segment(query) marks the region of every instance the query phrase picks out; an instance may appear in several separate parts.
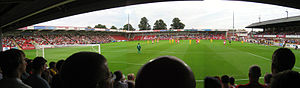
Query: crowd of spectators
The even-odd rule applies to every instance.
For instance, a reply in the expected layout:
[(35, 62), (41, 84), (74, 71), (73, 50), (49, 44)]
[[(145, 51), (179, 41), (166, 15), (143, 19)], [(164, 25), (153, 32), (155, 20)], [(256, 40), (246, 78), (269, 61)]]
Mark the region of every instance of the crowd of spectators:
[(265, 31), (261, 32), (257, 32), (256, 35), (300, 35), (300, 32), (298, 31)]
[[(21, 48), (29, 46), (40, 45), (57, 45), (76, 44), (97, 44), (113, 42), (114, 38), (109, 34), (101, 33), (81, 32), (44, 32), (32, 31), (34, 32), (18, 33), (17, 33), (13, 35), (4, 35), (3, 40), (3, 44), (2, 42), (3, 47), (18, 47), (15, 45), (19, 45), (20, 47)], [(177, 39), (225, 39), (225, 32), (216, 33), (212, 32), (213, 33), (203, 32), (204, 33), (198, 32), (200, 33), (188, 34), (175, 34), (177, 33), (169, 34), (161, 34), (141, 36), (137, 35), (133, 36), (135, 37), (140, 37), (138, 38), (132, 38), (137, 40), (152, 39), (158, 38), (162, 40)]]
[(179, 38), (190, 39), (225, 39), (225, 33), (198, 33), (196, 34), (171, 34), (161, 35), (157, 35), (158, 38), (162, 40), (166, 40)]
[[(11, 49), (0, 53), (0, 72), (3, 77), (0, 77), (0, 87), (3, 88), (75, 88), (196, 88), (196, 81), (193, 72), (187, 64), (179, 58), (171, 56), (162, 56), (152, 60), (142, 66), (138, 72), (135, 80), (134, 74), (128, 74), (126, 79), (125, 75), (120, 71), (110, 72), (109, 68), (107, 65), (107, 59), (102, 55), (92, 52), (79, 52), (72, 55), (65, 60), (60, 60), (56, 63), (51, 61), (48, 69), (46, 64), (47, 60), (42, 57), (37, 57), (32, 60), (25, 58), (23, 51), (15, 49)], [(292, 70), (295, 64), (295, 56), (291, 50), (286, 48), (279, 48), (273, 53), (272, 58), (271, 70), (272, 74), (266, 74), (264, 78), (264, 84), (259, 83), (259, 78), (262, 76), (260, 67), (256, 65), (251, 66), (248, 73), (249, 83), (236, 85), (234, 78), (227, 75), (211, 77), (205, 77), (204, 82), (204, 88), (299, 88), (300, 78), (300, 73)]]
[(3, 37), (3, 39), (2, 43), (3, 47), (16, 47), (15, 43), (13, 43), (12, 38), (8, 37), (4, 36), (6, 37)]
[(91, 44), (108, 43), (114, 40), (113, 39), (110, 35), (106, 34), (88, 33), (50, 33), (46, 32), (42, 33), (37, 32), (33, 32), (33, 33), (20, 34), (10, 35), (4, 35), (2, 44), (4, 48), (5, 47), (16, 47), (16, 43), (17, 44), (22, 48), (24, 46), (45, 45), (57, 45), (76, 44)]
[(272, 67), (271, 65), (272, 74), (268, 74), (268, 72), (264, 77), (264, 84), (259, 83), (259, 77), (261, 77), (261, 70), (259, 66), (255, 65), (250, 67), (248, 75), (249, 79), (249, 83), (245, 84), (242, 84), (238, 85), (234, 84), (234, 78), (232, 77), (229, 78), (227, 75), (223, 75), (221, 78), (217, 77), (206, 77), (204, 83), (205, 88), (297, 88), (300, 86), (296, 83), (300, 83), (300, 75), (297, 71), (291, 71), (295, 64), (295, 56), (292, 52), (292, 51), (286, 48), (279, 48), (273, 53), (272, 60)]

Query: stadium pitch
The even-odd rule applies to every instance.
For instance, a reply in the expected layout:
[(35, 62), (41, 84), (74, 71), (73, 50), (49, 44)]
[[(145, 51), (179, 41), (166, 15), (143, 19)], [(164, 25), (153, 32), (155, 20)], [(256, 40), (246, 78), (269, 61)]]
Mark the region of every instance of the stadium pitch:
[[(260, 83), (263, 84), (263, 78), (264, 74), (271, 72), (271, 60), (273, 52), (280, 47), (274, 46), (267, 46), (249, 43), (233, 42), (230, 45), (227, 40), (226, 45), (223, 45), (223, 40), (213, 40), (213, 43), (209, 40), (201, 40), (198, 45), (194, 39), (190, 45), (189, 40), (181, 40), (179, 44), (175, 43), (176, 42), (170, 44), (169, 40), (160, 40), (159, 43), (152, 44), (151, 42), (143, 41), (137, 41), (119, 42), (113, 43), (101, 44), (101, 53), (107, 58), (108, 62), (108, 66), (112, 72), (120, 70), (126, 75), (129, 73), (137, 73), (141, 66), (151, 60), (157, 57), (167, 55), (175, 56), (181, 59), (190, 66), (195, 76), (197, 84), (197, 88), (204, 88), (203, 79), (207, 76), (220, 76), (224, 75), (233, 76), (236, 80), (236, 84), (246, 84), (248, 81), (248, 71), (249, 67), (253, 65), (257, 65), (261, 67), (262, 73), (262, 78), (260, 79)], [(52, 61), (56, 62), (61, 59), (65, 59), (72, 54), (76, 52), (83, 51), (91, 51), (96, 52), (95, 47), (67, 47), (63, 48), (59, 48), (45, 49), (45, 57), (48, 61), (48, 63)], [(296, 57), (296, 62), (295, 66), (293, 70), (300, 72), (300, 64), (299, 60), (300, 56), (300, 51), (292, 49)], [(36, 55), (36, 50), (24, 50), (28, 58), (33, 59)], [(142, 47), (140, 55), (138, 54), (136, 45), (140, 42)], [(161, 78), (157, 78), (158, 80)]]

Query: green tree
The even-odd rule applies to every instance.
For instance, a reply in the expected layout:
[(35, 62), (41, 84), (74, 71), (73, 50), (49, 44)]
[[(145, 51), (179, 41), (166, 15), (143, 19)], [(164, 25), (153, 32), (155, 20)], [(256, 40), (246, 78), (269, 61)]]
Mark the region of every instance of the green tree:
[(162, 19), (158, 19), (160, 20), (156, 20), (156, 22), (154, 24), (153, 29), (156, 30), (163, 29), (167, 29), (167, 26)]
[(135, 30), (132, 26), (131, 24), (125, 24), (123, 27), (123, 30), (128, 30), (128, 25), (129, 25), (129, 29), (130, 31), (134, 31)]
[(113, 26), (112, 25), (110, 29), (117, 29), (117, 27)]
[(146, 17), (142, 17), (139, 25), (138, 25), (140, 30), (151, 30), (151, 28), (148, 22), (148, 19)]
[(89, 29), (93, 28), (91, 26), (87, 26), (88, 30)]
[(97, 26), (96, 24), (94, 28), (102, 28), (106, 29), (106, 26), (101, 24), (97, 24)]
[(181, 20), (179, 18), (175, 17), (172, 21), (171, 28), (169, 29), (184, 29), (185, 25), (185, 23), (184, 25), (181, 21), (180, 23)]

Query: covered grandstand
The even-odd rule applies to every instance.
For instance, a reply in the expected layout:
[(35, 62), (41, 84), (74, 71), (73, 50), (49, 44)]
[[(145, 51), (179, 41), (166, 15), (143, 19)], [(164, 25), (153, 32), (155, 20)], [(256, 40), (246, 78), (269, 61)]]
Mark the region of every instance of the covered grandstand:
[[(59, 26), (28, 26), (34, 24), (81, 13), (110, 8), (137, 4), (164, 1), (178, 1), (176, 0), (112, 0), (108, 1), (102, 0), (84, 0), (80, 1), (72, 0), (55, 0), (51, 1), (43, 0), (5, 0), (0, 2), (0, 45), (0, 49), (9, 49), (14, 48), (23, 49), (29, 59), (36, 57), (34, 50), (24, 50), (27, 49), (35, 49), (35, 45), (53, 45), (76, 44), (95, 44), (108, 43), (104, 44), (105, 58), (105, 72), (109, 73), (118, 70), (122, 70), (125, 75), (129, 73), (136, 73), (142, 66), (146, 66), (150, 60), (151, 63), (156, 56), (166, 55), (175, 56), (181, 59), (184, 67), (192, 66), (186, 70), (195, 76), (187, 76), (193, 78), (192, 82), (186, 81), (187, 75), (174, 75), (179, 73), (178, 67), (170, 66), (171, 69), (174, 68), (175, 72), (165, 74), (160, 71), (155, 75), (148, 76), (154, 78), (153, 82), (159, 80), (166, 81), (157, 83), (169, 86), (173, 84), (181, 84), (185, 83), (174, 83), (181, 81), (190, 82), (192, 87), (180, 87), (183, 88), (196, 88), (197, 81), (197, 88), (202, 88), (204, 82), (203, 78), (206, 76), (215, 76), (217, 81), (220, 75), (236, 77), (237, 84), (243, 84), (254, 78), (249, 78), (251, 71), (247, 69), (253, 66), (259, 65), (259, 77), (255, 76), (257, 83), (263, 81), (261, 75), (270, 72), (272, 59), (271, 57), (275, 47), (262, 46), (258, 44), (253, 44), (233, 41), (232, 43), (225, 45), (227, 36), (235, 36), (248, 37), (245, 31), (233, 31), (229, 33), (227, 30), (213, 29), (185, 29), (163, 30), (133, 31), (79, 27)], [(254, 39), (269, 40), (277, 43), (272, 45), (283, 45), (282, 41), (292, 42), (286, 45), (292, 47), (299, 44), (293, 42), (300, 40), (300, 34), (297, 33), (298, 26), (291, 20), (287, 22), (273, 22), (271, 19), (271, 22), (261, 22), (248, 26), (248, 28), (263, 28), (264, 32), (255, 33), (251, 32), (250, 37)], [(66, 75), (70, 75), (71, 80), (79, 83), (72, 83), (76, 86), (84, 81), (98, 85), (102, 83), (98, 82), (90, 82), (83, 79), (72, 80), (77, 76), (84, 78), (98, 78), (99, 74), (93, 71), (104, 72), (93, 69), (87, 72), (86, 69), (101, 66), (98, 64), (93, 64), (87, 58), (82, 58), (77, 62), (81, 62), (77, 66), (91, 66), (89, 67), (82, 67), (69, 66), (69, 69), (75, 69), (74, 72), (59, 76), (63, 77)], [(61, 59), (65, 59), (76, 51), (79, 47), (71, 48), (57, 48), (57, 50), (49, 51), (46, 55), (49, 62), (55, 61), (56, 62)], [(260, 2), (298, 8), (300, 8), (299, 1), (293, 0), (278, 1), (270, 0), (241, 0), (246, 1)], [(139, 41), (131, 41), (132, 40), (152, 40), (155, 39), (167, 40), (154, 44), (149, 44), (145, 42), (141, 43), (144, 49), (142, 54), (136, 52), (135, 47)], [(184, 40), (180, 43), (169, 43), (168, 39), (197, 39), (196, 41)], [(103, 76), (106, 80), (99, 80), (102, 82), (111, 82), (111, 78), (115, 78), (111, 74)], [(299, 71), (299, 62), (291, 66), (295, 71)], [(281, 26), (277, 27), (278, 23), (288, 24), (286, 26)], [(65, 69), (61, 71), (68, 71), (67, 65), (62, 65)], [(156, 66), (160, 68), (170, 69), (167, 66)], [(176, 80), (170, 79), (165, 80), (167, 76), (171, 76)], [(89, 74), (74, 74), (78, 72), (88, 73)], [(87, 48), (82, 50), (88, 50), (93, 51), (93, 49)], [(167, 65), (169, 61), (165, 61), (163, 64)], [(200, 39), (210, 39), (208, 40), (202, 40), (200, 45)], [(96, 73), (96, 75), (90, 75), (89, 73)], [(299, 52), (295, 52), (295, 55), (299, 55)], [(119, 41), (129, 41), (131, 42), (118, 42)], [(182, 80), (180, 76), (185, 76)], [(214, 41), (211, 39), (220, 39)], [(135, 78), (141, 78), (140, 75)], [(292, 17), (283, 19), (291, 19)], [(32, 67), (27, 65), (27, 68)], [(118, 43), (109, 43), (111, 42), (116, 42)], [(149, 72), (156, 72), (151, 70)], [(61, 84), (65, 86), (67, 84)], [(42, 52), (44, 53), (44, 48)], [(298, 61), (299, 56), (297, 56)], [(294, 85), (299, 85), (294, 83)]]
[[(125, 0), (112, 0), (108, 1), (90, 0), (82, 0), (78, 1), (74, 0), (57, 0), (53, 1), (41, 0), (4, 0), (0, 1), (0, 21), (0, 33), (6, 33), (4, 32), (15, 30), (19, 28), (43, 22), (60, 18), (74, 15), (98, 10), (102, 10), (110, 8), (125, 6), (139, 4), (155, 2), (172, 1), (181, 1), (179, 0)], [(242, 1), (257, 2), (261, 3), (272, 4), (289, 7), (296, 8), (300, 8), (299, 4), (298, 6), (299, 1), (295, 0), (273, 1), (275, 0), (240, 0)], [(2, 36), (0, 36), (0, 42), (2, 42)], [(1, 50), (2, 49), (2, 45), (0, 45)], [(198, 0), (201, 1), (203, 0)]]
[(249, 28), (259, 28), (263, 29), (263, 32), (257, 32), (259, 33), (251, 32), (251, 37), (260, 41), (265, 41), (277, 46), (283, 46), (285, 41), (286, 42), (290, 44), (287, 44), (287, 47), (291, 47), (292, 48), (296, 46), (300, 47), (299, 46), (300, 36), (300, 16), (293, 16), (295, 17), (290, 17), (277, 19), (260, 22), (254, 23), (246, 27)]

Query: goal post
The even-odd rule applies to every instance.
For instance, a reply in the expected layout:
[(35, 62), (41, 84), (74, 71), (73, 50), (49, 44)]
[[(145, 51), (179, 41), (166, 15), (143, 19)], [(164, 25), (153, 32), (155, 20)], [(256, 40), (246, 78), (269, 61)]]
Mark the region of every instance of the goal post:
[[(36, 52), (36, 56), (45, 57), (45, 49), (52, 48), (58, 48), (73, 47), (90, 47), (90, 49), (88, 50), (81, 50), (83, 51), (87, 51), (96, 52), (100, 54), (101, 54), (101, 45), (99, 44), (69, 44), (65, 45), (35, 45)], [(78, 50), (76, 49), (71, 51), (75, 51), (79, 52), (81, 51), (80, 49)], [(95, 48), (96, 47), (98, 48)]]

